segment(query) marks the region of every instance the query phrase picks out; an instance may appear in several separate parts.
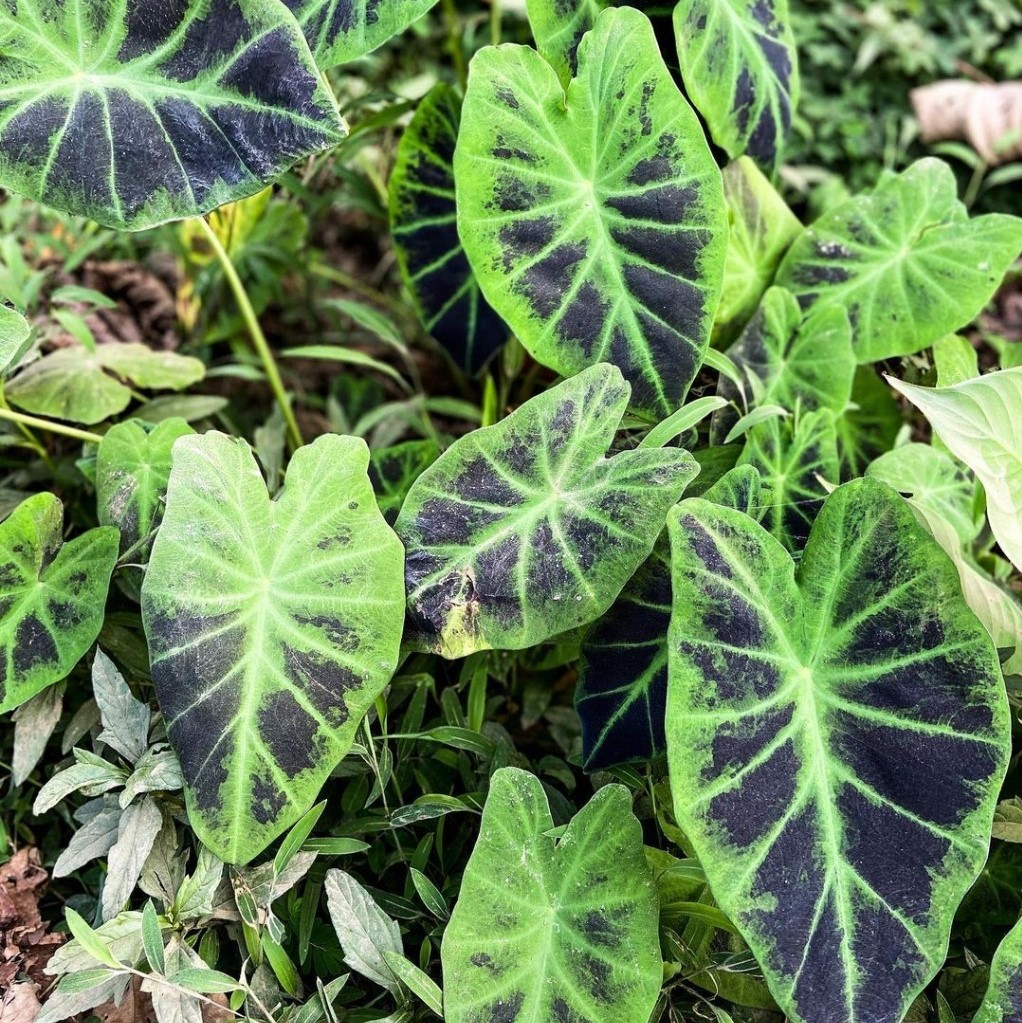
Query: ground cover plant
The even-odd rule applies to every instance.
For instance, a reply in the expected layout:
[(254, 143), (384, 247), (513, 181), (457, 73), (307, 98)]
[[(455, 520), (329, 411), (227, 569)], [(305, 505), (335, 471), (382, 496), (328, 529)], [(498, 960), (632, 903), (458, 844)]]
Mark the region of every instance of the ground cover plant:
[(1022, 1019), (1022, 814), (1014, 749), (1022, 667), (1022, 328), (1017, 328), (1022, 219), (967, 208), (951, 166), (929, 155), (878, 175), (866, 190), (803, 200), (783, 174), (801, 99), (798, 24), (783, 0), (682, 0), (672, 7), (529, 0), (522, 11), (400, 0), (1, 1), (0, 10), (0, 580), (0, 706), (7, 791), (0, 803), (0, 1002), (3, 1018), (327, 1023), (648, 1023), (710, 1019), (751, 1023), (986, 1023)]

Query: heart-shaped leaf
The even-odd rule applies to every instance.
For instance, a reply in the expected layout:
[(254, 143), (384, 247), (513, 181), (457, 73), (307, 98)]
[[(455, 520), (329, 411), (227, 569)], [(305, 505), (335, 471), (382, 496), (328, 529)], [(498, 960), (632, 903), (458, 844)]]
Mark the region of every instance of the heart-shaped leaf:
[(395, 250), (405, 284), (414, 299), (424, 328), (449, 352), (456, 363), (471, 373), (477, 373), (506, 340), (508, 328), (482, 297), (457, 232), (453, 161), (461, 113), (461, 99), (453, 88), (440, 82), (424, 97), (402, 137), (390, 181), (390, 220)]
[(531, 399), (503, 421), (459, 439), (413, 484), (395, 527), (409, 553), (406, 565), (409, 619), (406, 641), (453, 659), (481, 649), (521, 649), (594, 620), (607, 610), (634, 571), (650, 553), (668, 512), (697, 471), (690, 454), (677, 448), (630, 450), (605, 458), (628, 402), (629, 389), (617, 368), (602, 363)]
[(438, 0), (282, 0), (294, 12), (307, 38), (318, 66), (324, 70), (352, 61), (374, 50), (394, 36), (403, 31), (432, 8)]
[[(804, 318), (794, 297), (782, 288), (771, 288), (737, 342), (728, 349), (727, 356), (749, 378), (756, 405), (776, 405), (793, 413), (829, 409), (836, 415), (843, 413), (850, 402), (856, 367), (848, 318), (842, 308), (833, 305), (811, 311)], [(738, 419), (734, 408), (717, 411), (712, 422), (711, 440), (720, 444)], [(721, 374), (716, 393), (730, 400), (738, 399), (738, 387)]]
[(484, 295), (536, 359), (567, 376), (602, 360), (617, 364), (633, 387), (632, 406), (650, 417), (662, 418), (679, 408), (702, 360), (719, 296), (728, 235), (721, 180), (696, 116), (674, 84), (659, 53), (649, 21), (634, 9), (603, 10), (579, 48), (579, 72), (564, 91), (553, 69), (534, 50), (519, 46), (486, 47), (473, 58), (455, 161), (459, 232)]
[(1000, 945), (990, 965), (990, 979), (988, 989), (980, 1006), (973, 1018), (972, 1023), (1016, 1023), (1022, 1019), (1022, 921), (1009, 932)]
[(794, 1023), (831, 1023), (841, 1020), (899, 1023), (912, 1000), (943, 962), (954, 911), (984, 864), (996, 800), (1010, 751), (1010, 718), (995, 650), (982, 626), (962, 600), (956, 571), (901, 498), (883, 484), (867, 478), (837, 488), (819, 514), (798, 568), (781, 545), (747, 516), (698, 500), (685, 500), (669, 517), (674, 568), (667, 726), (668, 754), (677, 819), (705, 870), (720, 907), (736, 922), (760, 963), (777, 1002)]
[(785, 252), (802, 230), (802, 226), (779, 194), (751, 159), (743, 157), (725, 166), (723, 173), (724, 195), (730, 219), (730, 239), (725, 264), (721, 300), (714, 323), (714, 334), (730, 338), (751, 318), (772, 279)]
[(789, 19), (787, 0), (681, 0), (674, 9), (674, 20), (681, 71), (687, 93), (705, 119), (715, 142), (733, 158), (747, 154), (771, 170), (780, 162), (798, 100), (799, 82), (795, 43)]
[(768, 494), (757, 517), (766, 529), (790, 551), (800, 551), (809, 535), (810, 529), (827, 493), (826, 486), (839, 481), (839, 464), (834, 416), (829, 410), (823, 409), (810, 414), (785, 418), (773, 417), (749, 430), (739, 464), (752, 466), (757, 469)]
[(142, 608), (156, 690), (185, 777), (189, 819), (198, 836), (224, 861), (248, 862), (308, 810), (327, 776), (349, 749), (360, 722), (396, 667), (402, 624), (402, 548), (377, 509), (367, 475), (368, 451), (362, 440), (326, 434), (294, 455), (283, 490), (271, 502), (253, 455), (244, 442), (213, 432), (180, 438), (175, 444), (164, 519), (156, 538), (142, 590)]
[(0, 185), (112, 227), (135, 229), (202, 214), (222, 204), (256, 192), (298, 160), (339, 141), (346, 132), (295, 21), (277, 0), (132, 0), (100, 5), (90, 0), (67, 0), (59, 4), (30, 0), (6, 0), (0, 6), (0, 36), (5, 56), (0, 98)]
[[(590, 772), (632, 761), (647, 762), (666, 753), (665, 722), (668, 675), (667, 633), (672, 609), (669, 537), (665, 529), (648, 560), (637, 570), (609, 611), (596, 622), (582, 644), (575, 704), (582, 725), (583, 767)], [(763, 498), (759, 473), (748, 465), (730, 470), (703, 495), (705, 499), (758, 516)]]
[(181, 418), (171, 418), (153, 428), (136, 419), (113, 426), (104, 436), (97, 449), (96, 480), (98, 515), (101, 524), (118, 526), (121, 554), (134, 549), (131, 561), (145, 564), (152, 544), (152, 534), (161, 521), (167, 485), (171, 469), (171, 454), (174, 443), (179, 437), (195, 433)]
[(576, 814), (559, 840), (548, 835), (555, 824), (542, 786), (535, 776), (514, 768), (503, 768), (492, 776), (478, 839), (463, 876), (460, 895), (443, 937), (444, 1010), (447, 1023), (570, 1023), (647, 1020), (656, 1001), (662, 980), (657, 894), (643, 852), (641, 828), (631, 809), (631, 796), (622, 785), (606, 785)]
[(578, 49), (584, 35), (591, 30), (600, 11), (609, 5), (603, 0), (526, 0), (526, 11), (537, 51), (555, 70), (565, 88), (578, 71)]
[(952, 387), (935, 389), (919, 387), (888, 378), (889, 383), (922, 411), (939, 437), (955, 455), (973, 470), (983, 485), (987, 499), (987, 513), (992, 531), (1005, 555), (1022, 571), (1022, 413), (1022, 366), (960, 383)]
[(3, 667), (0, 676), (0, 713), (24, 704), (37, 693), (66, 676), (94, 642), (103, 623), (108, 588), (118, 553), (118, 531), (110, 527), (95, 528), (63, 544), (63, 506), (56, 496), (42, 492), (22, 502), (0, 526), (0, 652)]
[(973, 320), (983, 308), (1022, 249), (1022, 219), (994, 213), (970, 219), (956, 195), (956, 180), (949, 166), (938, 160), (926, 157), (880, 185), (873, 193), (853, 197), (825, 213), (794, 242), (780, 267), (776, 283), (794, 292), (803, 308), (843, 305), (851, 321), (856, 358), (860, 364), (915, 353)]
[(132, 400), (132, 385), (140, 388), (181, 390), (201, 380), (205, 374), (205, 366), (200, 360), (170, 352), (157, 352), (141, 344), (103, 344), (93, 352), (77, 346), (59, 349), (32, 363), (10, 381), (6, 388), (6, 397), (15, 405), (32, 413), (89, 425), (98, 423), (124, 410)]

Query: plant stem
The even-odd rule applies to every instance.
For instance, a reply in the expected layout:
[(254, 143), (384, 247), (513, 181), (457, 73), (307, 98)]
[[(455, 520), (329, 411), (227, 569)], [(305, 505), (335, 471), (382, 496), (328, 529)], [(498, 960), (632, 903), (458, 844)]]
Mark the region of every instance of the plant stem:
[(204, 217), (198, 217), (198, 221), (222, 268), (248, 330), (256, 352), (260, 359), (266, 376), (280, 409), (286, 425), (292, 451), (302, 446), (303, 440), (272, 351), (263, 332), (247, 292), (228, 254), (217, 235)]
[(467, 69), (461, 42), (461, 28), (455, 0), (443, 0), (442, 6), (448, 39), (448, 46), (452, 61), (463, 92), (467, 86)]
[(0, 418), (30, 428), (34, 428), (61, 435), (87, 443), (99, 444), (102, 439), (100, 435), (40, 418), (19, 413), (4, 407), (0, 407)]
[(499, 46), (501, 42), (502, 32), (502, 12), (500, 0), (490, 0), (491, 6), (491, 45), (495, 46)]

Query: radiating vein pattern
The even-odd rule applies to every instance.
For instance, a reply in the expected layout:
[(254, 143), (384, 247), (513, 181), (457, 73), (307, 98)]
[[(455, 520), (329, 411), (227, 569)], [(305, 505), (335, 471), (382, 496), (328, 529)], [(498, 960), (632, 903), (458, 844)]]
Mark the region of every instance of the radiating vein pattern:
[(647, 1020), (656, 1001), (662, 977), (656, 890), (642, 852), (642, 833), (624, 786), (605, 785), (573, 819), (559, 841), (547, 836), (554, 824), (543, 788), (535, 775), (507, 767), (493, 775), (478, 839), (464, 875), (460, 894), (442, 943), (446, 1019), (451, 1023), (593, 1023)]
[(578, 50), (578, 74), (564, 91), (553, 69), (534, 50), (516, 45), (484, 49), (473, 59), (455, 162), (459, 232), (484, 294), (536, 359), (567, 375), (601, 360), (617, 364), (633, 387), (632, 407), (658, 419), (679, 408), (702, 359), (719, 296), (728, 234), (721, 179), (696, 116), (674, 84), (658, 50), (649, 20), (633, 9), (603, 10)]
[(674, 19), (679, 59), (686, 90), (706, 120), (714, 140), (733, 158), (747, 154), (769, 170), (779, 164), (791, 127), (793, 110), (798, 98), (797, 57), (786, 0), (681, 0), (675, 8)]
[(367, 476), (368, 450), (359, 439), (327, 435), (300, 449), (292, 459), (283, 491), (271, 502), (251, 451), (244, 442), (213, 432), (176, 441), (164, 520), (155, 542), (142, 593), (142, 607), (157, 695), (183, 768), (191, 823), (206, 844), (225, 860), (245, 863), (309, 808), (325, 778), (349, 749), (358, 724), (395, 669), (401, 633), (403, 599), (401, 546), (378, 511)]
[(324, 70), (349, 62), (369, 53), (408, 27), (432, 8), (438, 0), (282, 0), (299, 20), (319, 67)]
[(973, 320), (993, 294), (1022, 249), (1022, 220), (1007, 215), (990, 214), (970, 219), (964, 206), (956, 199), (957, 184), (951, 168), (939, 160), (926, 157), (868, 194), (853, 197), (818, 218), (792, 245), (778, 271), (776, 283), (793, 292), (804, 309), (836, 304), (845, 308), (851, 321), (854, 348), (860, 364), (916, 352)]
[(96, 528), (62, 544), (63, 506), (54, 494), (42, 493), (24, 500), (0, 526), (0, 713), (14, 709), (50, 685), (63, 679), (91, 646), (102, 628), (107, 592), (118, 553), (118, 531), (111, 527)]
[(741, 514), (697, 500), (684, 501), (671, 516), (674, 604), (671, 626), (667, 743), (678, 820), (700, 859), (720, 906), (738, 923), (788, 1018), (806, 1023), (900, 1023), (909, 1004), (942, 964), (954, 911), (984, 864), (997, 793), (1006, 767), (1010, 723), (995, 649), (962, 597), (954, 568), (892, 489), (873, 480), (857, 480), (830, 495), (814, 525), (797, 573), (790, 556), (764, 529)]
[(472, 374), (478, 372), (507, 339), (508, 328), (483, 298), (458, 235), (453, 161), (461, 112), (461, 100), (454, 88), (439, 82), (421, 102), (401, 140), (389, 186), (391, 230), (402, 275), (415, 303), (424, 327), (448, 351), (456, 363)]
[(30, 0), (0, 0), (0, 183), (13, 190), (114, 227), (140, 229), (168, 220), (196, 215), (255, 192), (295, 162), (340, 140), (345, 129), (322, 83), (299, 27), (276, 0), (67, 0), (59, 4)]
[(395, 527), (408, 552), (406, 568), (409, 620), (406, 641), (453, 658), (481, 649), (521, 649), (594, 620), (610, 606), (630, 576), (649, 554), (669, 511), (697, 470), (693, 459), (681, 449), (636, 449), (605, 458), (627, 405), (630, 390), (615, 366), (600, 364), (534, 398), (499, 423), (459, 439), (413, 484)]

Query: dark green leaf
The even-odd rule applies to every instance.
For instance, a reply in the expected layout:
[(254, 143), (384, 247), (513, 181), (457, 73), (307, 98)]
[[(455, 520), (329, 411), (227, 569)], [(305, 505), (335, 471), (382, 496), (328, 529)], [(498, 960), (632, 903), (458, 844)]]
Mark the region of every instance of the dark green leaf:
[(77, 0), (56, 4), (35, 0), (4, 0), (0, 5), (0, 31), (5, 53), (3, 82), (0, 86), (0, 185), (115, 228), (140, 229), (170, 220), (195, 216), (257, 191), (297, 161), (340, 140), (346, 132), (297, 26), (277, 0), (176, 0), (119, 0), (106, 4)]
[(102, 626), (108, 588), (117, 556), (118, 531), (111, 527), (98, 527), (63, 544), (63, 507), (58, 498), (45, 492), (24, 500), (0, 526), (0, 655), (4, 659), (0, 679), (0, 713), (16, 708), (50, 685), (66, 677), (96, 639)]
[(685, 87), (693, 103), (706, 120), (715, 142), (733, 158), (746, 153), (770, 170), (780, 163), (798, 97), (799, 87), (796, 49), (789, 18), (787, 0), (681, 0), (675, 8), (674, 19), (679, 59)]
[(403, 279), (415, 303), (424, 328), (448, 351), (455, 362), (470, 373), (477, 373), (506, 340), (508, 328), (482, 297), (457, 231), (453, 160), (461, 113), (461, 99), (453, 88), (440, 82), (424, 97), (400, 141), (389, 187), (391, 232)]
[(939, 160), (927, 157), (880, 185), (875, 192), (851, 198), (825, 213), (792, 244), (778, 272), (777, 283), (793, 292), (804, 309), (838, 304), (846, 309), (852, 326), (854, 347), (859, 364), (917, 352), (972, 320), (983, 308), (1022, 249), (1022, 219), (994, 213), (971, 219), (956, 197), (956, 180), (950, 168)]
[(677, 89), (660, 55), (649, 21), (636, 10), (625, 8), (603, 11), (579, 48), (579, 73), (564, 92), (553, 69), (534, 50), (516, 45), (484, 49), (473, 58), (455, 162), (459, 232), (484, 295), (535, 358), (566, 376), (602, 360), (617, 364), (633, 387), (632, 406), (649, 417), (662, 418), (679, 408), (700, 364), (719, 297), (728, 234), (721, 179), (694, 112)]
[(142, 607), (157, 694), (185, 777), (190, 821), (202, 840), (227, 862), (247, 862), (308, 810), (325, 778), (349, 749), (358, 725), (394, 670), (402, 631), (401, 547), (378, 511), (366, 473), (369, 452), (362, 441), (328, 434), (294, 454), (283, 491), (271, 503), (253, 454), (244, 442), (213, 432), (177, 441), (164, 518), (155, 543), (142, 592)]
[(647, 1021), (661, 989), (662, 970), (657, 928), (657, 893), (643, 855), (641, 827), (631, 811), (631, 796), (622, 785), (605, 786), (573, 819), (559, 840), (547, 836), (554, 823), (540, 780), (523, 771), (508, 767), (493, 774), (478, 840), (464, 874), (461, 892), (441, 944), (447, 1023), (511, 1023), (567, 1021)]
[(738, 925), (764, 970), (772, 993), (792, 1021), (823, 1023), (852, 1019), (896, 1023), (944, 960), (953, 913), (985, 861), (994, 808), (1009, 754), (1009, 716), (995, 650), (981, 625), (963, 601), (953, 566), (890, 487), (862, 479), (838, 488), (824, 503), (797, 571), (787, 551), (745, 515), (698, 500), (684, 501), (670, 517), (674, 586), (667, 727), (668, 751), (677, 820), (703, 866), (718, 904)]
[(605, 612), (630, 576), (651, 551), (667, 512), (696, 472), (691, 456), (678, 448), (641, 448), (605, 458), (627, 404), (629, 388), (616, 368), (602, 363), (534, 398), (499, 423), (459, 439), (414, 483), (395, 526), (409, 553), (405, 570), (410, 618), (406, 640), (453, 658), (484, 649), (521, 649), (588, 622)]

